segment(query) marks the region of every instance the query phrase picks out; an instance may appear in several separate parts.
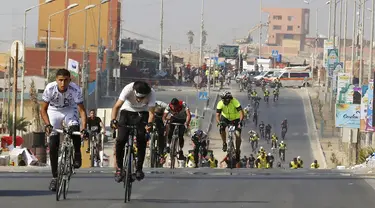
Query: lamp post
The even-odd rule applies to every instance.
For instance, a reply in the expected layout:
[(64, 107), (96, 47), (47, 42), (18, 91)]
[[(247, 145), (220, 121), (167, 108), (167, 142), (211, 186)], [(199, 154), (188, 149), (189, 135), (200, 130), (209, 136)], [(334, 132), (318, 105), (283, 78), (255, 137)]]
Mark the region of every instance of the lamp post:
[(25, 48), (23, 58), (23, 69), (21, 73), (21, 94), (20, 115), (21, 119), (24, 115), (24, 80), (26, 61), (25, 62), (26, 52), (26, 36), (27, 26), (26, 28), (27, 20), (27, 13), (33, 9), (51, 3), (55, 1), (56, 0), (45, 0), (45, 2), (31, 7), (27, 8), (24, 13), (24, 18), (23, 37), (23, 44)]
[(101, 63), (100, 56), (102, 44), (100, 32), (101, 32), (101, 8), (102, 4), (104, 4), (110, 1), (111, 0), (101, 0), (98, 6), (98, 27), (98, 36), (97, 53), (96, 68), (96, 72), (95, 91), (95, 104), (96, 108), (98, 108), (99, 96), (99, 74)]
[(75, 3), (73, 4), (71, 4), (66, 8), (65, 9), (52, 14), (49, 16), (48, 27), (47, 47), (47, 67), (46, 72), (45, 85), (49, 84), (48, 83), (49, 74), (50, 68), (50, 47), (51, 29), (51, 21), (52, 17), (58, 14), (62, 13), (66, 11), (74, 8), (78, 6), (80, 4)]
[[(65, 66), (67, 70), (68, 67), (68, 56), (69, 40), (69, 35), (70, 21), (70, 17), (75, 14), (85, 11), (89, 10), (95, 7), (97, 5), (89, 5), (87, 6), (83, 9), (77, 11), (69, 14), (67, 19), (66, 28), (67, 28), (66, 33), (66, 39), (65, 56)], [(86, 22), (85, 23), (86, 25)]]
[(372, 72), (373, 56), (373, 51), (374, 33), (374, 18), (375, 4), (375, 0), (372, 0), (371, 13), (371, 27), (370, 48), (369, 60), (368, 77), (368, 82), (370, 81)]

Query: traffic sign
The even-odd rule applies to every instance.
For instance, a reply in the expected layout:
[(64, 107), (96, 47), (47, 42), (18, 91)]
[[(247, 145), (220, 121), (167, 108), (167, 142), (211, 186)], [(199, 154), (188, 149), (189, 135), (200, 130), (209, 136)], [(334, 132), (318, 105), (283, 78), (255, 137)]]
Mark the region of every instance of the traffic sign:
[(11, 48), (11, 56), (14, 60), (16, 57), (16, 46), (18, 42), (18, 61), (19, 61), (23, 60), (24, 52), (24, 47), (21, 41), (16, 40), (16, 41), (13, 42)]
[(272, 50), (272, 55), (275, 59), (278, 55), (278, 50)]
[(198, 96), (199, 100), (208, 100), (208, 92), (206, 91), (202, 91), (198, 93)]

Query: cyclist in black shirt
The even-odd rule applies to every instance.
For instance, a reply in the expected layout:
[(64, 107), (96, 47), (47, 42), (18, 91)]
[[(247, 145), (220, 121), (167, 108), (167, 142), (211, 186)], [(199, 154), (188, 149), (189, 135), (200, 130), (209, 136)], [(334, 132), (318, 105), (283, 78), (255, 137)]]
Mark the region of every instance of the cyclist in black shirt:
[(267, 139), (267, 135), (268, 135), (270, 139), (271, 133), (272, 128), (270, 124), (268, 124), (265, 128), (265, 135)]
[[(94, 109), (91, 109), (89, 113), (89, 116), (87, 120), (88, 128), (91, 132), (100, 133), (103, 128), (103, 133), (105, 133), (105, 127), (102, 121), (99, 117), (96, 116), (96, 113)], [(88, 141), (88, 147), (86, 151), (88, 154), (90, 151), (90, 138)]]

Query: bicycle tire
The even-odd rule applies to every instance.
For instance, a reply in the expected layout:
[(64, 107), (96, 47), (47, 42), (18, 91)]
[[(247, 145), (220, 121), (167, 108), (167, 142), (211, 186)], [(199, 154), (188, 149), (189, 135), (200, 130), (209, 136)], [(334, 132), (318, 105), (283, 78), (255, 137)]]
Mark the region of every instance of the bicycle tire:
[(198, 162), (198, 167), (202, 167), (202, 156), (203, 154), (202, 147), (199, 148), (198, 159), (199, 157)]
[[(90, 163), (91, 167), (94, 167), (95, 165), (95, 151), (96, 143), (95, 145), (93, 144), (97, 142), (93, 142), (96, 140), (93, 139), (90, 143)], [(92, 139), (94, 137), (93, 135)]]
[(73, 153), (73, 147), (71, 147), (71, 150), (69, 154), (69, 157), (66, 158), (66, 164), (68, 164), (69, 165), (65, 165), (65, 170), (64, 175), (68, 175), (67, 179), (64, 179), (64, 187), (63, 198), (66, 199), (67, 197), (68, 192), (69, 188), (70, 180), (73, 168), (73, 165), (74, 161), (72, 151)]
[(61, 155), (61, 158), (58, 164), (58, 175), (56, 183), (56, 201), (59, 201), (62, 193), (62, 189), (64, 188), (63, 183), (63, 175), (65, 167), (65, 165), (63, 161), (65, 161), (66, 153), (66, 152), (65, 148), (64, 148)]
[(150, 140), (150, 146), (151, 168), (156, 168), (157, 166), (157, 151), (156, 142), (158, 138), (158, 134), (157, 133), (153, 133)]
[(124, 162), (123, 171), (125, 172), (124, 177), (124, 187), (125, 191), (124, 202), (125, 203), (129, 201), (130, 201), (129, 194), (129, 183), (131, 183), (131, 182), (130, 178), (132, 173), (131, 174), (131, 170), (130, 163), (132, 158), (131, 157), (131, 150), (132, 146), (128, 145), (126, 148), (125, 154), (126, 156)]
[(173, 136), (172, 138), (170, 150), (170, 161), (171, 159), (170, 169), (174, 169), (175, 168), (175, 164), (176, 150), (176, 138)]

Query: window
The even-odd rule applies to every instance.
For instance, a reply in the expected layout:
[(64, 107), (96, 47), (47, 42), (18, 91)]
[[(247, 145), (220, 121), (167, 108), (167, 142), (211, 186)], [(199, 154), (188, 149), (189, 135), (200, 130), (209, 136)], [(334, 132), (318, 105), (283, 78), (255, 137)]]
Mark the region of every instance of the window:
[(293, 26), (287, 26), (287, 31), (293, 31)]
[(282, 16), (280, 15), (274, 15), (273, 18), (273, 20), (282, 20)]
[(296, 73), (292, 72), (294, 73), (290, 73), (290, 78), (302, 78), (309, 77), (309, 73)]
[(273, 30), (281, 30), (281, 25), (273, 25)]
[(288, 72), (287, 72), (283, 73), (283, 75), (279, 78), (288, 78), (289, 75)]
[(293, 21), (294, 20), (294, 16), (288, 16), (288, 21)]
[(292, 34), (284, 34), (284, 39), (293, 39), (294, 37), (294, 35)]

